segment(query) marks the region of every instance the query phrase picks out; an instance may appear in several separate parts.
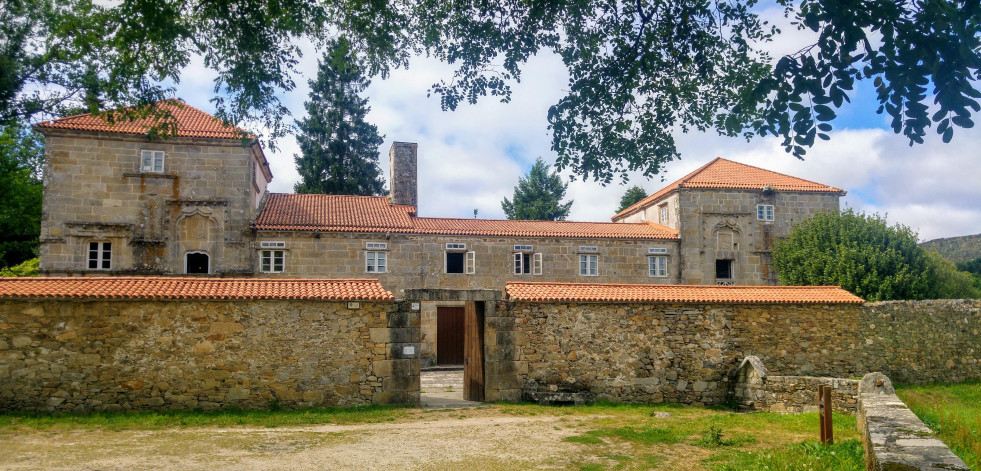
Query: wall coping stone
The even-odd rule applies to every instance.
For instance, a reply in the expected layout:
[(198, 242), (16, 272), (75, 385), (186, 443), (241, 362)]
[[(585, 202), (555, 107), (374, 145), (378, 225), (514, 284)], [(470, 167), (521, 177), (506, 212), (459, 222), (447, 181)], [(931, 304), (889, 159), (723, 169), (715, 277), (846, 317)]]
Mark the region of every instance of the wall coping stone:
[(860, 384), (858, 428), (862, 436), (868, 470), (943, 470), (970, 471), (969, 467), (944, 444), (897, 396), (890, 380), (881, 373), (869, 373), (863, 377)]

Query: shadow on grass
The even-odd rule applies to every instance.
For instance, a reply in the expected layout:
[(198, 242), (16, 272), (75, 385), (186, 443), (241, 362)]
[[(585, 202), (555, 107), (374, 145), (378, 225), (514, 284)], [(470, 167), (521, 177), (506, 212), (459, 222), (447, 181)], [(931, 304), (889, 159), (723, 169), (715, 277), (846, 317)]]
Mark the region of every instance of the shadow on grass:
[(411, 408), (401, 406), (372, 405), (364, 406), (297, 409), (293, 410), (250, 410), (228, 409), (216, 411), (152, 411), (130, 412), (97, 412), (86, 414), (73, 414), (5, 413), (0, 415), (0, 429), (28, 428), (33, 429), (84, 429), (95, 428), (115, 430), (129, 429), (140, 430), (173, 427), (241, 426), (272, 427), (297, 425), (377, 423), (396, 420), (407, 415)]

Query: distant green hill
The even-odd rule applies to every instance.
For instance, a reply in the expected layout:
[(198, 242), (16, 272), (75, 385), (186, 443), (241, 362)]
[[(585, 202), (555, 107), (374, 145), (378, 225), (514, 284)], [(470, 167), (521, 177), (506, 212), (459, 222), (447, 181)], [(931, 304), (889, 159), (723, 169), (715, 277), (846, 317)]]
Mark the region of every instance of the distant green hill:
[(955, 263), (959, 263), (971, 261), (981, 257), (981, 234), (975, 234), (966, 236), (936, 239), (919, 244), (926, 248), (931, 248), (935, 250), (944, 258)]

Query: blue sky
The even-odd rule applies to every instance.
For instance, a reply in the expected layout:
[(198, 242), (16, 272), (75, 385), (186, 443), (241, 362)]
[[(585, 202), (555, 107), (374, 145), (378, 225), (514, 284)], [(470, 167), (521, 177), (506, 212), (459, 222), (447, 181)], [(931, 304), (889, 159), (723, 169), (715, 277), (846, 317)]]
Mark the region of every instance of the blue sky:
[[(783, 151), (777, 138), (738, 139), (721, 137), (711, 133), (675, 134), (682, 159), (668, 164), (662, 178), (647, 179), (635, 174), (629, 184), (639, 184), (650, 193), (718, 156), (846, 189), (848, 195), (842, 199), (843, 206), (886, 215), (890, 223), (902, 223), (919, 232), (921, 240), (981, 233), (981, 129), (956, 129), (953, 142), (945, 145), (931, 129), (926, 144), (910, 147), (906, 138), (889, 130), (887, 118), (875, 113), (875, 94), (869, 83), (862, 83), (852, 96), (852, 105), (839, 112), (830, 142), (819, 141), (802, 162)], [(385, 143), (380, 149), (382, 170), (388, 178), (387, 152), (394, 140), (419, 143), (419, 214), (424, 216), (472, 217), (475, 208), (481, 218), (504, 218), (500, 200), (512, 195), (513, 187), (539, 155), (548, 163), (556, 160), (549, 148), (546, 115), (549, 106), (557, 102), (568, 82), (562, 61), (547, 53), (533, 58), (525, 67), (521, 84), (514, 84), (512, 102), (505, 105), (487, 97), (475, 105), (463, 105), (454, 112), (441, 111), (438, 98), (425, 96), (430, 85), (451, 76), (451, 68), (425, 56), (412, 59), (409, 69), (395, 70), (387, 80), (375, 79), (366, 94), (372, 109), (367, 118), (385, 135)], [(569, 184), (568, 197), (574, 200), (570, 220), (609, 221), (626, 187), (574, 180)], [(206, 111), (211, 111), (212, 74), (196, 60), (186, 71), (177, 87), (177, 96)], [(279, 151), (267, 151), (275, 178), (269, 191), (290, 193), (297, 177), (292, 156), (299, 151), (292, 136), (278, 142)], [(309, 89), (306, 82), (316, 74), (318, 53), (310, 49), (302, 62), (297, 89), (282, 98), (295, 117), (302, 118)], [(797, 50), (810, 40), (808, 35), (784, 26), (781, 40), (767, 47), (773, 55)], [(765, 12), (774, 22), (783, 21), (781, 9)]]

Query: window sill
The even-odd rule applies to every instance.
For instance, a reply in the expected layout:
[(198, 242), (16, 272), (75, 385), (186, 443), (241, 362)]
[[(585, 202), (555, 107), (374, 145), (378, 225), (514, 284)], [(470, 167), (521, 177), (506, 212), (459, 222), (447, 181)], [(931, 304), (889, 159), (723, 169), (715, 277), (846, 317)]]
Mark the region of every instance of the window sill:
[(177, 179), (178, 175), (175, 173), (151, 172), (140, 172), (130, 172), (122, 173), (124, 177), (155, 178), (166, 179)]

